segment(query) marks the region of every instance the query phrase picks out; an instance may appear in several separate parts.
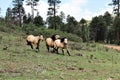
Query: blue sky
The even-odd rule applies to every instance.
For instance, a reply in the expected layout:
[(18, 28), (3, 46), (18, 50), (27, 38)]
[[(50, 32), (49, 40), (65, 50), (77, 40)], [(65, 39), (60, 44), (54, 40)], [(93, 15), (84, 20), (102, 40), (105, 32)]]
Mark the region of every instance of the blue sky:
[[(94, 12), (102, 8), (110, 7), (108, 4), (112, 2), (112, 0), (88, 0), (88, 2), (85, 7), (86, 8), (87, 8), (92, 11)], [(111, 8), (112, 8), (112, 7), (111, 6)]]
[(8, 6), (9, 8), (12, 4), (12, 0), (0, 0), (0, 4), (1, 12), (0, 14), (3, 16), (5, 13)]
[[(58, 15), (59, 13), (59, 12), (63, 11), (67, 17), (67, 15), (69, 15), (74, 16), (77, 21), (78, 19), (78, 21), (82, 18), (88, 19), (88, 20), (92, 19), (92, 17), (100, 15), (103, 15), (106, 11), (110, 11), (108, 12), (112, 13), (112, 7), (108, 5), (108, 4), (112, 2), (112, 0), (61, 0), (60, 8), (58, 10)], [(47, 0), (40, 0), (39, 4), (41, 4), (37, 7), (36, 7), (40, 13), (40, 14), (44, 19), (45, 20), (47, 16), (46, 13), (47, 15), (48, 3), (47, 5)], [(4, 18), (6, 11), (6, 10), (8, 7), (12, 7), (12, 0), (0, 0), (0, 5), (1, 11), (0, 16), (3, 16)], [(24, 3), (24, 7), (27, 15), (28, 12), (31, 12), (31, 10), (29, 6), (26, 6)]]

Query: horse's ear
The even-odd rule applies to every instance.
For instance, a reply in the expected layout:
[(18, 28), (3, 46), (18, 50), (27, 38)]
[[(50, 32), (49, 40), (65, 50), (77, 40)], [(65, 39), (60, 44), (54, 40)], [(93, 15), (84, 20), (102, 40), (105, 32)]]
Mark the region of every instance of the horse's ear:
[(41, 36), (43, 34), (40, 33), (37, 35)]
[(40, 35), (43, 35), (41, 32)]
[(37, 34), (40, 36), (41, 34), (42, 33)]

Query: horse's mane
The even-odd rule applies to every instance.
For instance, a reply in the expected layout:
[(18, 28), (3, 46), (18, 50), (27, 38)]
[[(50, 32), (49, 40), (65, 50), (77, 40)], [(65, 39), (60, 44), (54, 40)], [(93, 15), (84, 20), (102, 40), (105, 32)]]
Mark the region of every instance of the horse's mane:
[(51, 36), (52, 40), (55, 41), (56, 37), (55, 39), (56, 34), (55, 34)]
[(65, 41), (63, 40), (67, 37), (63, 37), (65, 38), (61, 38), (60, 41), (63, 42)]

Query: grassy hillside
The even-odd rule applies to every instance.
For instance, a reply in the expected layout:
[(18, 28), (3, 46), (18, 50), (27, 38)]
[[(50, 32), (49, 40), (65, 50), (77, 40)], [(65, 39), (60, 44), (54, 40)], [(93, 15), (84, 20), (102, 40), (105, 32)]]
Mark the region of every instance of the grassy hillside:
[[(69, 44), (69, 48), (71, 55), (72, 56), (68, 56), (66, 52), (65, 55), (62, 55), (61, 51), (59, 49), (60, 54), (48, 53), (46, 47), (45, 48), (45, 43), (44, 41), (40, 43), (40, 52), (36, 52), (36, 51), (34, 48), (33, 50), (29, 47), (31, 46), (27, 46), (25, 41), (26, 41), (24, 37), (26, 35), (23, 33), (15, 34), (11, 32), (9, 33), (1, 31), (0, 32), (0, 80), (104, 80), (108, 78), (112, 78), (114, 80), (120, 80), (120, 70), (119, 65), (120, 67), (120, 55), (119, 51), (114, 50), (110, 49), (104, 47), (103, 44), (93, 43), (88, 44), (79, 42), (74, 42), (70, 41)], [(82, 57), (81, 55), (82, 53)]]

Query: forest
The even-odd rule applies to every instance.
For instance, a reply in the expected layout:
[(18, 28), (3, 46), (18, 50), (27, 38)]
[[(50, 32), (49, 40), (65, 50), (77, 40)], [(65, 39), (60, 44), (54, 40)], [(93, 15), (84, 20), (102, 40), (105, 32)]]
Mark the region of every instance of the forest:
[[(62, 10), (59, 15), (56, 15), (59, 8), (57, 8), (61, 2), (60, 0), (48, 0), (48, 4), (49, 6), (47, 14), (47, 18), (45, 22), (39, 13), (38, 11), (36, 17), (34, 13), (34, 12), (38, 10), (34, 7), (39, 5), (38, 4), (39, 0), (25, 0), (27, 1), (21, 0), (14, 0), (12, 1), (13, 7), (14, 8), (8, 7), (6, 11), (6, 16), (0, 18), (1, 22), (4, 22), (9, 28), (9, 25), (16, 25), (22, 28), (26, 31), (27, 34), (30, 34), (28, 29), (29, 28), (25, 26), (28, 25), (33, 25), (37, 28), (41, 28), (39, 27), (45, 28), (62, 31), (65, 32), (77, 35), (78, 36), (83, 40), (83, 42), (95, 41), (96, 42), (102, 42), (116, 44), (120, 45), (120, 27), (119, 10), (119, 6), (116, 8), (114, 7), (113, 10), (116, 15), (110, 14), (107, 10), (104, 14), (104, 15), (95, 16), (91, 19), (93, 20), (86, 20), (83, 18), (78, 21), (73, 17), (75, 16), (67, 15), (67, 18), (65, 18), (65, 14)], [(27, 6), (30, 6), (31, 8), (31, 15), (30, 13), (26, 14), (23, 6), (23, 2), (25, 2)], [(111, 4), (109, 5), (116, 6), (120, 4), (117, 3), (117, 0), (113, 0)]]

